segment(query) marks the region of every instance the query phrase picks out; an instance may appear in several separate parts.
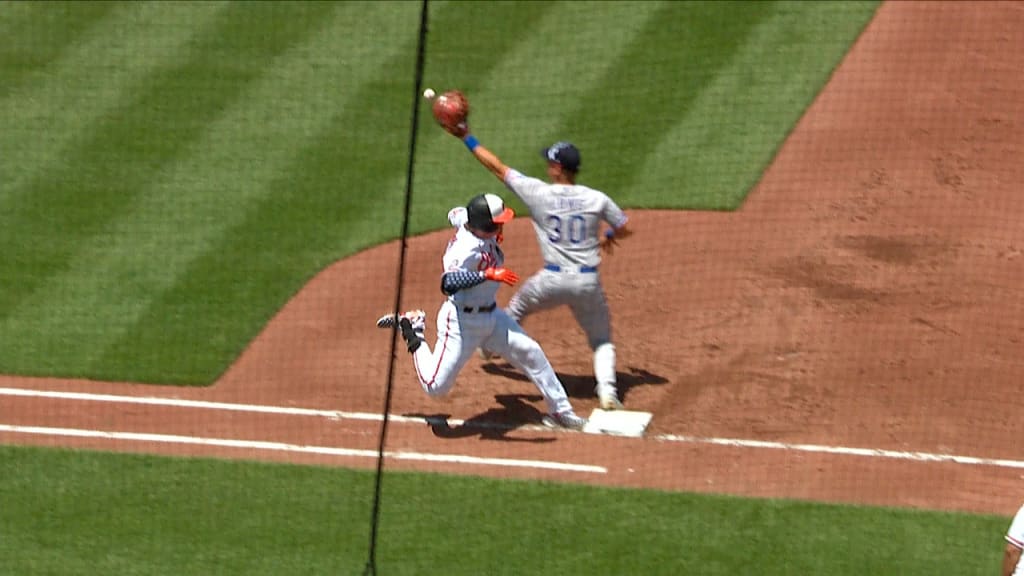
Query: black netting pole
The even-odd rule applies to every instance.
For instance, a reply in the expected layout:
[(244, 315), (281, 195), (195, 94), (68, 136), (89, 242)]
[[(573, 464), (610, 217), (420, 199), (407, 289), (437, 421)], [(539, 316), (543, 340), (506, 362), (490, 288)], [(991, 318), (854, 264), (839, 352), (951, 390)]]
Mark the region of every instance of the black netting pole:
[[(414, 165), (418, 128), (418, 122), (425, 55), (428, 13), (428, 0), (422, 0), (421, 8), (418, 43), (416, 53), (415, 77), (413, 94), (403, 218), (396, 294), (393, 310), (397, 313), (402, 301), (402, 289), (404, 277), (414, 172)], [(372, 512), (368, 559), (363, 575), (376, 575), (376, 556), (385, 447), (391, 407), (398, 327), (397, 322), (392, 337), (390, 360), (387, 376), (385, 398), (382, 423), (380, 431)]]

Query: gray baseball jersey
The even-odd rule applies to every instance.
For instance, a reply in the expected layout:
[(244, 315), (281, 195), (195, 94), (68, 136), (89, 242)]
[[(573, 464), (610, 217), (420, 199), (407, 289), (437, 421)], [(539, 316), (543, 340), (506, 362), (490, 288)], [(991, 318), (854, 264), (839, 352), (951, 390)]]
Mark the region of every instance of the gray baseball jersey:
[(581, 185), (551, 184), (510, 169), (505, 176), (505, 184), (529, 208), (542, 255), (546, 263), (561, 267), (588, 267), (595, 268), (600, 264), (599, 238), (601, 220), (616, 228), (626, 223), (626, 216), (619, 206), (601, 191)]
[(611, 338), (610, 314), (598, 271), (601, 259), (599, 240), (602, 220), (615, 228), (625, 225), (627, 217), (618, 205), (602, 192), (582, 185), (550, 184), (509, 169), (504, 182), (529, 208), (545, 264), (543, 268), (525, 281), (511, 299), (506, 310), (511, 318), (520, 321), (532, 313), (564, 305), (568, 306), (577, 322), (586, 334), (590, 346), (594, 351), (594, 364), (599, 396), (604, 391), (614, 393), (616, 380), (614, 347)]

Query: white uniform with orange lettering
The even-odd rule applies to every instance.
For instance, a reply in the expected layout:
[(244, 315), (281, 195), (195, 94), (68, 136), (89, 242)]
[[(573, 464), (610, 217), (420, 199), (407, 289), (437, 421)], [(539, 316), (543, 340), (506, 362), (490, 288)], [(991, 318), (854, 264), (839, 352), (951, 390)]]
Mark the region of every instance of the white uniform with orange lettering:
[[(475, 286), (461, 290), (449, 296), (439, 309), (436, 325), (437, 337), (433, 351), (425, 342), (414, 351), (413, 357), (418, 378), (423, 389), (428, 395), (439, 396), (448, 393), (453, 386), (457, 375), (479, 347), (495, 351), (528, 376), (541, 392), (551, 414), (573, 411), (562, 384), (557, 377), (539, 344), (525, 333), (517, 322), (496, 305), (495, 298), (500, 282), (486, 281)], [(481, 271), (491, 267), (502, 267), (505, 256), (495, 238), (479, 238), (465, 227), (465, 208), (458, 207), (449, 212), (449, 220), (457, 228), (443, 256), (444, 271)]]
[[(1024, 505), (1018, 511), (1013, 519), (1009, 528), (1005, 536), (1005, 540), (1009, 543), (1018, 548), (1024, 549)], [(1012, 573), (1013, 576), (1024, 576), (1024, 562), (1019, 562)]]

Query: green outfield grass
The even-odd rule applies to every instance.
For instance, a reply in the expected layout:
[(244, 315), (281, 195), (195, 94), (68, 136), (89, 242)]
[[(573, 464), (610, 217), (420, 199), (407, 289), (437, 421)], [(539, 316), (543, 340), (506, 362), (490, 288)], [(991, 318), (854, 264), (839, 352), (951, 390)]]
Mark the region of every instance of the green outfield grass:
[[(362, 249), (396, 238), (401, 230), (419, 3), (414, 2), (240, 3), (227, 2), (21, 3), (0, 3), (0, 150), (0, 343), (0, 372), (202, 386), (215, 381), (281, 306), (324, 266)], [(571, 138), (584, 151), (583, 181), (610, 192), (625, 207), (734, 209), (875, 10), (875, 2), (652, 2), (434, 3), (431, 14), (425, 82), (438, 89), (460, 87), (473, 101), (472, 125), (481, 141), (523, 172), (543, 175), (538, 149), (556, 139)], [(435, 126), (423, 106), (411, 222), (414, 234), (441, 228), (448, 208), (483, 190), (503, 190), (456, 142)]]
[[(414, 2), (208, 2), (0, 2), (0, 279), (0, 372), (206, 386), (215, 381), (288, 298), (331, 262), (400, 235), (419, 5)], [(735, 209), (877, 7), (877, 2), (433, 2), (425, 83), (437, 89), (460, 87), (471, 96), (473, 132), (511, 166), (541, 176), (538, 148), (556, 139), (572, 139), (584, 152), (583, 182), (608, 191), (626, 208)], [(995, 574), (1008, 518), (744, 499), (390, 472), (385, 478), (379, 561), (380, 574), (885, 574)], [(0, 575), (361, 574), (367, 555), (373, 479), (367, 471), (0, 447)], [(444, 227), (447, 208), (497, 184), (425, 115), (421, 118), (411, 225), (415, 234)]]
[[(804, 575), (982, 575), (998, 573), (1001, 535), (1010, 523), (1008, 518), (626, 490), (559, 484), (393, 473), (386, 476), (377, 558), (378, 574), (515, 575), (525, 574)], [(373, 479), (370, 472), (298, 466), (181, 459), (0, 447), (0, 500), (4, 505), (0, 530), (0, 573), (14, 575), (244, 576), (298, 574), (360, 574), (367, 560)]]

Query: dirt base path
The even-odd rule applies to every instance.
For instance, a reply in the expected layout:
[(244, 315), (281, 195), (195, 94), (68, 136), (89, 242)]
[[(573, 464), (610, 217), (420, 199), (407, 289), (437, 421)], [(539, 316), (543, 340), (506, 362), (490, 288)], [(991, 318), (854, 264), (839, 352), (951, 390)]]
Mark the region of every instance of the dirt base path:
[[(1024, 452), (1015, 441), (1024, 333), (1024, 202), (1021, 197), (1024, 126), (1024, 4), (886, 3), (788, 140), (742, 209), (735, 213), (631, 212), (635, 237), (601, 267), (614, 317), (623, 397), (629, 408), (655, 413), (648, 438), (638, 440), (536, 430), (543, 402), (529, 381), (500, 365), (469, 364), (450, 397), (435, 402), (418, 390), (407, 356), (400, 349), (392, 413), (400, 418), (389, 433), (390, 467), (770, 496), (1007, 513), (1018, 507)], [(346, 414), (295, 414), (14, 395), (1, 396), (0, 441), (371, 466), (378, 425), (389, 362), (390, 333), (372, 328), (375, 317), (391, 308), (398, 246), (389, 244), (346, 259), (324, 271), (287, 304), (216, 385), (204, 390), (50, 379), (0, 378), (0, 388), (83, 392), (339, 411)], [(558, 312), (527, 319), (526, 328), (543, 346), (582, 414), (594, 408), (590, 354), (567, 313)], [(351, 449), (351, 453), (170, 442), (162, 438), (56, 435), (28, 427), (228, 439)], [(518, 219), (507, 229), (508, 266), (526, 274), (541, 264), (528, 220)], [(435, 278), (447, 232), (409, 240), (409, 278)], [(407, 305), (435, 312), (440, 300), (435, 283), (417, 281), (405, 287)], [(467, 420), (466, 426), (440, 427), (439, 417)]]

